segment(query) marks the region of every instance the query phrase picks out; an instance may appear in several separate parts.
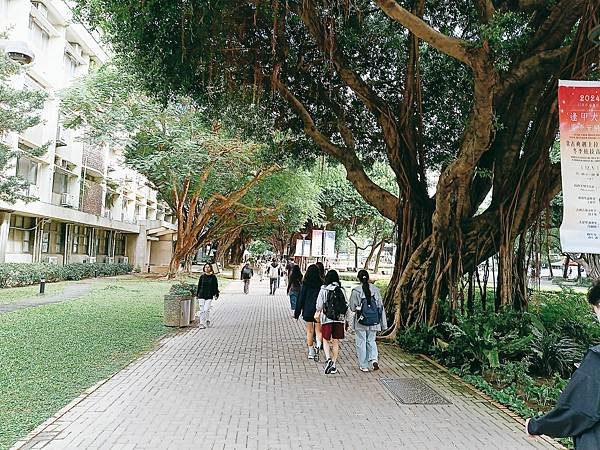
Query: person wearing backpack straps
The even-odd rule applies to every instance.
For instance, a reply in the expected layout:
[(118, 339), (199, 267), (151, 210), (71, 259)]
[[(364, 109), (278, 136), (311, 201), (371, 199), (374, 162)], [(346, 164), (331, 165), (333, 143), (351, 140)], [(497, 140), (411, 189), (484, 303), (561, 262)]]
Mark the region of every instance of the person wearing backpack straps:
[(359, 270), (357, 277), (361, 284), (352, 290), (349, 302), (349, 309), (354, 312), (353, 328), (355, 332), (355, 343), (360, 370), (364, 372), (368, 372), (371, 366), (373, 370), (379, 370), (378, 355), (378, 351), (376, 343), (376, 333), (387, 328), (387, 321), (381, 295), (379, 289), (373, 284), (369, 282), (369, 273), (365, 270)]
[(334, 270), (330, 270), (325, 276), (325, 285), (320, 289), (316, 307), (317, 311), (315, 316), (319, 316), (323, 341), (323, 345), (327, 361), (324, 369), (326, 374), (333, 374), (337, 373), (337, 362), (339, 354), (339, 340), (345, 337), (345, 330), (347, 323), (348, 307), (344, 290), (341, 285), (338, 273)]

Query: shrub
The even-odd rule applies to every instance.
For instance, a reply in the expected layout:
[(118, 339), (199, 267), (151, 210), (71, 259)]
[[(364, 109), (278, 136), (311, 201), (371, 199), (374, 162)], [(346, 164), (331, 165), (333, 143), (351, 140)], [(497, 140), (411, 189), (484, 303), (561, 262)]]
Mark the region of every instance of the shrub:
[(172, 284), (170, 289), (169, 294), (176, 296), (190, 296), (190, 295), (194, 296), (196, 293), (196, 287), (195, 285), (182, 282), (178, 283)]
[(564, 377), (569, 377), (575, 368), (574, 363), (580, 361), (583, 355), (584, 347), (569, 337), (563, 336), (556, 332), (548, 330), (539, 320), (534, 320), (532, 330), (533, 337), (531, 345), (531, 353), (528, 358), (531, 363), (531, 370), (534, 374), (544, 376), (550, 376), (556, 373)]
[(397, 343), (405, 350), (412, 353), (419, 353), (430, 354), (434, 352), (434, 347), (435, 341), (438, 336), (435, 327), (428, 327), (424, 325), (420, 325), (413, 328), (407, 329), (404, 333), (400, 333), (397, 338)]
[(0, 288), (23, 286), (39, 283), (41, 278), (45, 278), (47, 282), (54, 282), (66, 280), (79, 280), (96, 276), (115, 276), (130, 273), (133, 267), (127, 263), (74, 263), (63, 265), (40, 263), (4, 263), (0, 265)]

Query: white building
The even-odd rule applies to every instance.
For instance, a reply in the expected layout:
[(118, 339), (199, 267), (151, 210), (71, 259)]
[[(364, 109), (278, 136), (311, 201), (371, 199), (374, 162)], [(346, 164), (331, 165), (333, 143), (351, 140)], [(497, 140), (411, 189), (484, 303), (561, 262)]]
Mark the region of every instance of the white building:
[(114, 149), (93, 147), (79, 142), (75, 133), (61, 127), (58, 93), (76, 78), (85, 74), (96, 64), (106, 61), (108, 56), (97, 35), (75, 21), (69, 1), (57, 0), (0, 0), (0, 31), (6, 32), (6, 39), (1, 43), (7, 52), (16, 49), (16, 54), (33, 55), (33, 61), (22, 76), (14, 82), (16, 87), (45, 91), (49, 95), (42, 114), (43, 123), (19, 135), (14, 133), (3, 138), (9, 145), (23, 149), (34, 148), (49, 143), (48, 151), (41, 157), (20, 156), (9, 170), (29, 181), (29, 194), (39, 199), (35, 202), (10, 204), (0, 202), (0, 262), (53, 262), (57, 263), (127, 261), (145, 271), (151, 266), (163, 267), (168, 264), (172, 251), (175, 226), (168, 207), (157, 200), (157, 193), (147, 186), (144, 177), (123, 165), (120, 152)]

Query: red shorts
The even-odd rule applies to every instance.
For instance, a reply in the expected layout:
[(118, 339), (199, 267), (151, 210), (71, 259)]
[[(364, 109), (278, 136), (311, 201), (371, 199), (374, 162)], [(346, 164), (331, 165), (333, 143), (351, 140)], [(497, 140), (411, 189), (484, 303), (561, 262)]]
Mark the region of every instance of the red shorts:
[(344, 339), (345, 335), (345, 324), (340, 322), (333, 322), (329, 323), (323, 324), (321, 328), (322, 334), (323, 339), (328, 341), (332, 339)]

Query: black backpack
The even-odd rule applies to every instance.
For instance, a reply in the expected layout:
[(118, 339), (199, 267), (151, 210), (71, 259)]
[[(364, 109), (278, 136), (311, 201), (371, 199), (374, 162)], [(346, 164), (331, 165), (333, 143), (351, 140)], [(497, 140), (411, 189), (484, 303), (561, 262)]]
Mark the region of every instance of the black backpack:
[(347, 312), (348, 307), (344, 293), (341, 287), (337, 286), (332, 290), (328, 290), (327, 297), (323, 307), (323, 312), (328, 319), (335, 320), (340, 320), (340, 317), (345, 316)]

